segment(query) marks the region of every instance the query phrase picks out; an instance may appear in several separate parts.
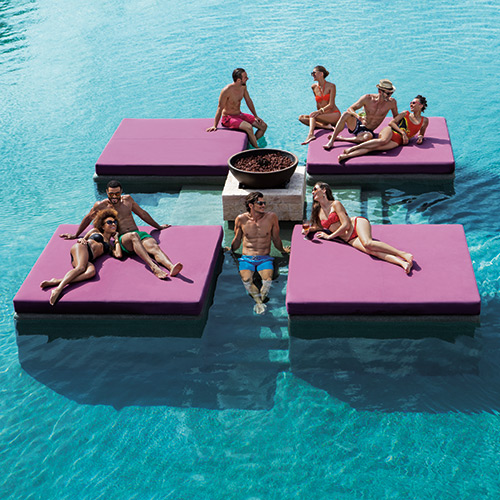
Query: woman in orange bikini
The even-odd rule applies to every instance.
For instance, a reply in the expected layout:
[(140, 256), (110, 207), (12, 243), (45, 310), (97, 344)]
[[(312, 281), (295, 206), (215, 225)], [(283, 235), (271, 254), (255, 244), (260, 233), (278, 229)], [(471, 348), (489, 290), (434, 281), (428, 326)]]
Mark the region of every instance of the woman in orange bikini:
[(315, 128), (332, 129), (340, 118), (341, 114), (335, 103), (336, 91), (336, 86), (332, 83), (325, 80), (329, 73), (323, 66), (316, 66), (311, 74), (316, 82), (311, 87), (316, 99), (317, 110), (307, 115), (299, 115), (299, 121), (309, 127), (309, 132), (307, 137), (302, 144), (304, 145), (316, 139), (314, 132)]
[(347, 149), (338, 158), (339, 162), (375, 151), (387, 151), (408, 143), (410, 138), (419, 134), (416, 143), (421, 145), (428, 125), (428, 119), (420, 114), (427, 108), (427, 102), (425, 97), (419, 95), (411, 101), (410, 106), (411, 112), (406, 111), (397, 115), (379, 134), (377, 139), (373, 139)]
[(311, 225), (309, 229), (303, 230), (303, 234), (316, 233), (316, 237), (327, 240), (339, 238), (360, 251), (386, 261), (400, 266), (409, 274), (413, 264), (413, 258), (412, 254), (397, 249), (383, 242), (372, 239), (370, 222), (365, 217), (349, 217), (344, 207), (340, 201), (334, 199), (330, 186), (323, 182), (317, 182), (312, 191), (313, 197), (313, 206), (311, 214)]

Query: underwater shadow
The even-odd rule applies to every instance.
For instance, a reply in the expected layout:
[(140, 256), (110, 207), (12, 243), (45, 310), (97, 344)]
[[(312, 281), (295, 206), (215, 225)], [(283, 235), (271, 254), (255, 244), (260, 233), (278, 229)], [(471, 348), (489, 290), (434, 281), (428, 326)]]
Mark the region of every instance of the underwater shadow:
[(443, 338), (438, 331), (430, 331), (427, 338), (406, 338), (407, 332), (396, 330), (382, 338), (370, 337), (370, 331), (363, 337), (324, 338), (312, 340), (290, 337), (290, 355), (291, 371), (298, 377), (358, 410), (365, 411), (443, 413), (454, 412), (474, 413), (483, 412), (496, 412), (500, 410), (500, 374), (497, 368), (497, 360), (500, 353), (500, 339), (497, 335), (484, 337), (480, 334), (489, 328), (481, 326), (476, 329), (475, 335), (463, 335), (458, 331), (456, 337), (445, 331)]

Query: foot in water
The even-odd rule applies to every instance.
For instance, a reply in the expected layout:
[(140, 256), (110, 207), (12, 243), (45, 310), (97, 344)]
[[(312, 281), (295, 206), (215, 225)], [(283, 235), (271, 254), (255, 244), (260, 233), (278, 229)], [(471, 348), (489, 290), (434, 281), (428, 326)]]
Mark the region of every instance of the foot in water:
[(305, 141), (300, 144), (302, 145), (306, 145), (311, 142), (317, 139), (317, 137), (313, 135), (314, 136), (308, 136)]
[(254, 312), (259, 315), (264, 314), (264, 313), (266, 309), (266, 305), (262, 303), (256, 303), (254, 306)]
[(170, 271), (170, 276), (173, 277), (177, 275), (183, 269), (183, 265), (179, 262), (175, 264)]

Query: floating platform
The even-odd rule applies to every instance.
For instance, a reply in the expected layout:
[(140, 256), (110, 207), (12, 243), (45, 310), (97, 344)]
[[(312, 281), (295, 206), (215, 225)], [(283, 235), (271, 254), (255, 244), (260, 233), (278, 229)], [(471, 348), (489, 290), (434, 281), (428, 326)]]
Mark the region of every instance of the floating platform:
[[(176, 277), (159, 280), (136, 255), (120, 260), (106, 255), (95, 262), (97, 274), (92, 280), (69, 285), (53, 307), (48, 303), (52, 288), (42, 290), (39, 285), (41, 281), (55, 277), (63, 277), (71, 267), (70, 248), (77, 240), (62, 240), (58, 234), (76, 231), (77, 225), (61, 225), (52, 237), (14, 298), (14, 308), (20, 333), (35, 333), (54, 334), (54, 325), (66, 325), (57, 335), (70, 334), (78, 319), (83, 320), (87, 335), (100, 335), (113, 334), (153, 336), (163, 334), (185, 336), (182, 320), (187, 320), (189, 324), (203, 327), (203, 323), (212, 300), (212, 294), (220, 268), (223, 231), (221, 226), (174, 226), (162, 231), (153, 230), (152, 234), (173, 262), (181, 261), (185, 267)], [(171, 324), (168, 332), (162, 319), (180, 321), (173, 332)], [(150, 227), (141, 227), (140, 230), (151, 231)]]
[[(384, 152), (376, 152), (350, 159), (340, 165), (337, 158), (345, 149), (355, 144), (342, 141), (335, 141), (334, 146), (330, 151), (324, 150), (323, 145), (328, 142), (327, 136), (332, 132), (325, 130), (316, 131), (317, 139), (309, 143), (306, 166), (308, 174), (315, 180), (321, 180), (325, 176), (352, 176), (380, 174), (396, 176), (414, 174), (433, 176), (454, 176), (455, 163), (450, 139), (445, 117), (430, 117), (424, 141), (421, 145), (416, 145), (416, 138), (411, 139), (408, 145)], [(390, 123), (391, 118), (386, 118), (380, 126), (374, 131), (378, 132)], [(340, 135), (351, 136), (346, 128)]]
[(217, 131), (209, 133), (205, 130), (214, 124), (212, 119), (123, 119), (98, 159), (95, 167), (96, 177), (107, 176), (119, 177), (132, 176), (188, 177), (193, 176), (222, 176), (224, 180), (229, 170), (227, 162), (228, 158), (247, 148), (247, 133), (220, 127)]
[[(301, 226), (296, 226), (293, 231), (286, 300), (286, 306), (292, 323), (296, 318), (297, 324), (313, 330), (316, 321), (333, 331), (337, 322), (353, 326), (350, 317), (360, 316), (364, 320), (375, 320), (394, 316), (401, 323), (404, 316), (433, 321), (450, 317), (457, 320), (478, 320), (480, 312), (480, 298), (462, 225), (373, 225), (373, 237), (414, 255), (414, 266), (410, 275), (406, 275), (402, 268), (367, 255), (345, 243), (316, 239), (306, 240), (301, 233)], [(361, 324), (361, 331), (367, 327)]]

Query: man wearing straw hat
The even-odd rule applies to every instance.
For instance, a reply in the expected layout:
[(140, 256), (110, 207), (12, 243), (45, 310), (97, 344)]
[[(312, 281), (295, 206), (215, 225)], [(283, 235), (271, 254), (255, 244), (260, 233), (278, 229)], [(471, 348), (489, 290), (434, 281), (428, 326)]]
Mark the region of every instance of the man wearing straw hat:
[[(391, 97), (396, 89), (390, 80), (382, 78), (376, 86), (378, 89), (378, 94), (367, 94), (363, 96), (355, 103), (348, 108), (341, 116), (335, 127), (334, 132), (329, 137), (329, 142), (323, 146), (325, 150), (330, 150), (333, 146), (335, 139), (358, 144), (372, 139), (378, 137), (374, 131), (382, 122), (390, 110), (394, 117), (398, 115), (397, 104), (395, 99)], [(348, 131), (355, 137), (344, 137), (339, 135), (347, 124)], [(355, 111), (364, 107), (364, 115), (359, 114)]]

